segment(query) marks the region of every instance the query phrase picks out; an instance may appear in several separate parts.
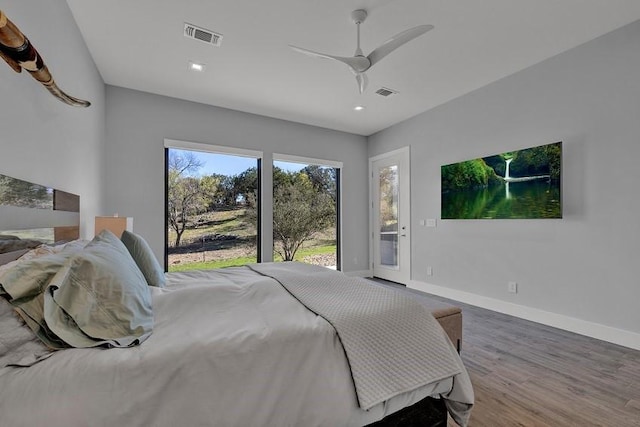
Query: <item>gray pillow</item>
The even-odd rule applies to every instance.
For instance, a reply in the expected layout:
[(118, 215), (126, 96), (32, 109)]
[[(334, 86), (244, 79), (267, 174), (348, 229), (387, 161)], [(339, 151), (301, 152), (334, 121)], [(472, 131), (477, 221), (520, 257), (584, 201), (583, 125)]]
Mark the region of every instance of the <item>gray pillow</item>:
[(73, 254), (62, 252), (55, 254), (50, 254), (22, 262), (10, 268), (0, 279), (0, 283), (11, 297), (16, 300), (30, 298), (42, 293), (56, 273), (62, 268), (65, 263)]
[(25, 249), (32, 249), (38, 247), (44, 243), (41, 241), (29, 239), (21, 240), (10, 240), (0, 240), (0, 253), (5, 253)]
[(8, 298), (16, 310), (38, 338), (48, 346), (56, 349), (70, 347), (49, 331), (44, 314), (44, 300), (45, 290), (52, 280), (70, 258), (74, 255), (74, 251), (63, 251), (31, 259), (15, 265), (0, 277), (0, 294), (4, 293), (8, 294)]
[(164, 272), (146, 240), (139, 235), (125, 230), (122, 235), (121, 239), (139, 268), (142, 272), (149, 286), (164, 287), (166, 281)]
[(13, 251), (6, 253), (0, 253), (0, 265), (4, 265), (8, 263), (16, 260), (30, 250), (28, 249), (23, 249), (19, 250)]
[(54, 334), (73, 347), (93, 347), (101, 345), (120, 347), (126, 347), (138, 344), (150, 336), (153, 326), (153, 317), (151, 295), (145, 279), (124, 244), (110, 231), (104, 230), (87, 245), (83, 251), (71, 257), (52, 279), (44, 295), (44, 316), (48, 327)]
[(52, 353), (20, 319), (14, 309), (4, 298), (0, 296), (0, 368), (7, 366), (30, 366), (43, 359), (49, 357)]

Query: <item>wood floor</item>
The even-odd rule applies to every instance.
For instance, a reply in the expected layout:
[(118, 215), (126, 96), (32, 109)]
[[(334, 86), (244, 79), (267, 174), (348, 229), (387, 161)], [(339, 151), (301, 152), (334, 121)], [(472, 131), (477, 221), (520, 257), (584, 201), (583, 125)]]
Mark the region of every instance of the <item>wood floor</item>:
[[(432, 296), (436, 299), (460, 306), (463, 313), (463, 331), (462, 358), (469, 372), (474, 388), (476, 401), (469, 427), (534, 426), (539, 427), (586, 426), (629, 427), (640, 426), (640, 352), (568, 332), (483, 309)], [(457, 425), (449, 419), (449, 426)], [(420, 295), (419, 291), (405, 290)]]

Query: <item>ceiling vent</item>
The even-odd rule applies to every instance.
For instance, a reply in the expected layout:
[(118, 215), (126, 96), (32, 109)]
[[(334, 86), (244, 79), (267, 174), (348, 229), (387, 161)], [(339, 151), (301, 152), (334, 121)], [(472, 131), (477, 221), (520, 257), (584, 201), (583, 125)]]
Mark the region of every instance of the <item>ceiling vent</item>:
[(392, 96), (398, 94), (398, 92), (388, 88), (382, 87), (375, 92), (375, 93), (381, 96), (386, 97)]
[(212, 45), (216, 47), (220, 47), (223, 36), (222, 35), (200, 27), (188, 23), (184, 23), (184, 33), (185, 37), (201, 41)]

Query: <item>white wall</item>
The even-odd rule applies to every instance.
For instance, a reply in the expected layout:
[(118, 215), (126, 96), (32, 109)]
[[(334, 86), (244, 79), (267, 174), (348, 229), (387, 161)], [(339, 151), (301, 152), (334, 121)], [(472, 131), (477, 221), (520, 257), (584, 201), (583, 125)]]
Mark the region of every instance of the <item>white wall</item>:
[[(411, 145), (413, 246), (412, 285), (601, 338), (640, 348), (640, 284), (638, 269), (640, 250), (640, 192), (640, 21), (621, 29), (369, 137), (369, 157), (406, 145)], [(446, 164), (563, 140), (563, 220), (439, 220), (437, 228), (419, 227), (419, 219), (440, 218), (440, 166)], [(517, 295), (507, 293), (507, 281), (516, 281), (519, 286)], [(433, 266), (433, 276), (426, 276), (426, 266)]]
[[(134, 217), (134, 230), (146, 238), (160, 260), (164, 257), (164, 138), (264, 151), (265, 186), (270, 187), (270, 167), (273, 153), (284, 154), (343, 162), (342, 187), (343, 213), (343, 271), (358, 271), (367, 269), (368, 248), (367, 235), (367, 149), (364, 137), (166, 97), (107, 85), (106, 204), (108, 210), (105, 214), (116, 213)], [(270, 217), (264, 216), (264, 236), (271, 236)], [(264, 198), (265, 213), (270, 213), (270, 200)], [(271, 241), (263, 240), (264, 247), (270, 247)]]
[(15, 73), (4, 61), (0, 60), (0, 173), (14, 177), (64, 190), (81, 196), (81, 235), (86, 238), (93, 237), (93, 217), (101, 209), (102, 197), (103, 146), (105, 135), (104, 85), (69, 9), (65, 0), (36, 1), (32, 0), (11, 0), (1, 5), (3, 11), (21, 30), (38, 50), (61, 89), (74, 96), (91, 101), (93, 105), (86, 109), (69, 106), (54, 98), (44, 87), (25, 72)]

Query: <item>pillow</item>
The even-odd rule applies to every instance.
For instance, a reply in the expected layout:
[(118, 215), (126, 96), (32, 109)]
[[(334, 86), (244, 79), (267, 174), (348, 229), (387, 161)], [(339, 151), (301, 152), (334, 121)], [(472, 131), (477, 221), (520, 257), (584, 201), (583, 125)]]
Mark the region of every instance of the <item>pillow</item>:
[(32, 249), (37, 247), (43, 244), (43, 241), (29, 239), (21, 240), (8, 239), (0, 240), (0, 253), (5, 253), (19, 250), (24, 249)]
[(125, 230), (122, 235), (121, 239), (144, 276), (149, 286), (164, 287), (166, 281), (164, 272), (159, 263), (145, 239), (139, 235)]
[(0, 296), (0, 368), (7, 366), (30, 366), (52, 355), (52, 351), (46, 347), (26, 325), (21, 321), (13, 308), (4, 298)]
[(8, 235), (0, 234), (0, 240), (20, 240), (20, 238), (16, 236), (10, 235)]
[(54, 334), (73, 347), (93, 347), (101, 345), (124, 347), (139, 344), (150, 336), (153, 326), (153, 316), (150, 292), (144, 277), (123, 243), (110, 230), (104, 230), (80, 252), (72, 256), (52, 279), (44, 295), (44, 316), (47, 326)]
[[(52, 254), (64, 252), (65, 253), (76, 252), (82, 249), (89, 241), (83, 240), (75, 240), (64, 244), (55, 246), (43, 245), (31, 250), (24, 250), (11, 252), (7, 254), (0, 254), (0, 283), (2, 283), (2, 277), (12, 268), (17, 265), (33, 259)], [(24, 254), (16, 258), (5, 264), (3, 264), (2, 260), (4, 256), (7, 256), (6, 260), (13, 258), (20, 253)]]
[(15, 265), (0, 275), (0, 295), (7, 294), (9, 300), (19, 314), (40, 340), (52, 348), (64, 348), (69, 347), (49, 332), (44, 316), (44, 291), (53, 278), (73, 254), (73, 252), (52, 253), (49, 247), (36, 248), (37, 253), (32, 254), (32, 259), (22, 260), (30, 254), (26, 254), (20, 259), (15, 261)]
[(23, 249), (19, 250), (13, 251), (6, 253), (0, 253), (0, 266), (16, 260), (29, 251), (29, 249)]
[(0, 284), (11, 297), (16, 300), (29, 298), (42, 293), (53, 277), (63, 266), (72, 253), (58, 253), (46, 252), (43, 247), (36, 250), (45, 255), (32, 257), (31, 259), (20, 259), (10, 268), (3, 272), (0, 276)]
[(83, 249), (89, 242), (88, 240), (78, 239), (58, 244), (57, 242), (52, 248), (52, 251), (57, 253), (60, 252), (77, 252)]

